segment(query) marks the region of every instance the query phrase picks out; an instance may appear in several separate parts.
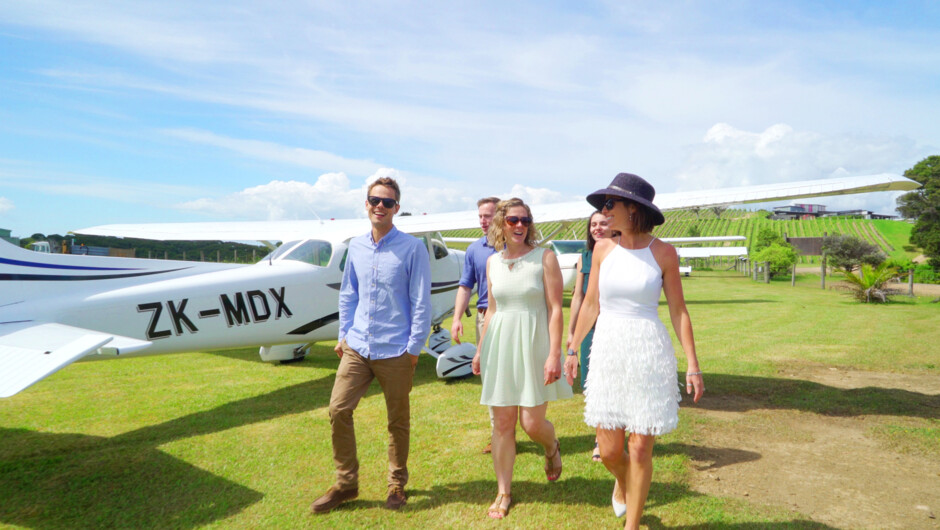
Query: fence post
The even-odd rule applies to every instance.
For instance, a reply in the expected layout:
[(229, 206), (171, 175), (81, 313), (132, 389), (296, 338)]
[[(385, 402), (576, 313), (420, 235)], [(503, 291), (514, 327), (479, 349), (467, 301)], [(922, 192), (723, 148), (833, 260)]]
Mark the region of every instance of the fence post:
[(764, 265), (764, 283), (769, 283), (770, 279), (770, 262), (765, 260)]
[(791, 286), (795, 286), (796, 270), (796, 263), (795, 261), (792, 265), (791, 274)]
[(826, 263), (827, 259), (826, 253), (823, 253), (821, 260), (821, 289), (825, 290), (826, 268)]
[(912, 268), (909, 272), (909, 277), (908, 281), (909, 291), (908, 295), (911, 297), (915, 296), (914, 295), (913, 289), (914, 285), (914, 271)]

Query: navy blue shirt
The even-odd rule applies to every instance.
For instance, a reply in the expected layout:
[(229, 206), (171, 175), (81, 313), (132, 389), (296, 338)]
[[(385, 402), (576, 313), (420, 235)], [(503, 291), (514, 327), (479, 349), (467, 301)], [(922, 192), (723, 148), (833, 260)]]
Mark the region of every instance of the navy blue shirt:
[(465, 254), (465, 260), (463, 273), (458, 285), (472, 289), (476, 283), (478, 295), (477, 309), (486, 309), (488, 306), (488, 296), (486, 272), (486, 263), (488, 258), (495, 253), (495, 249), (488, 244), (486, 236), (485, 236), (469, 245)]

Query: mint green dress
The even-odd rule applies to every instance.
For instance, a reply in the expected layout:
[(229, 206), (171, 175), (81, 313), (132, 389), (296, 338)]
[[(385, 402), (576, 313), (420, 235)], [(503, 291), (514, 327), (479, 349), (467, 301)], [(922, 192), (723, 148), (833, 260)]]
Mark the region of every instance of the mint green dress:
[(481, 346), (481, 367), (482, 383), (481, 404), (491, 406), (517, 406), (534, 407), (550, 401), (571, 397), (573, 392), (564, 377), (548, 386), (544, 385), (544, 366), (549, 355), (550, 343), (547, 307), (543, 282), (542, 255), (550, 250), (536, 248), (523, 256), (509, 260), (503, 258), (502, 252), (493, 255), (490, 259), (488, 275), (496, 308), (492, 315)]

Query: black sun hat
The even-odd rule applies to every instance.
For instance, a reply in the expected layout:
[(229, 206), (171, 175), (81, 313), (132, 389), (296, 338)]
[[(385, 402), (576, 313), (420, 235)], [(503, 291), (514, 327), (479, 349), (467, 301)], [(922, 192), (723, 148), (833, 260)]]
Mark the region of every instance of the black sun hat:
[(598, 210), (601, 210), (608, 196), (615, 196), (625, 198), (646, 208), (654, 226), (663, 224), (665, 220), (661, 211), (652, 202), (655, 196), (655, 188), (642, 178), (634, 174), (621, 173), (615, 176), (608, 187), (596, 191), (587, 196), (587, 201)]

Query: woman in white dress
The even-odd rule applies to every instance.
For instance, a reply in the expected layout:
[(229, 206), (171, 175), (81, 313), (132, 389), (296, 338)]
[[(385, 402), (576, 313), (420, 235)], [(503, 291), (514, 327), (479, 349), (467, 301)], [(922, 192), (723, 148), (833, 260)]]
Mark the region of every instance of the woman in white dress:
[[(620, 237), (598, 240), (595, 245), (588, 289), (580, 309), (572, 344), (577, 346), (596, 322), (585, 394), (585, 422), (595, 427), (602, 461), (616, 479), (611, 503), (617, 517), (627, 515), (625, 529), (638, 528), (652, 478), (652, 451), (656, 436), (670, 432), (677, 426), (680, 395), (676, 379), (677, 363), (669, 333), (658, 316), (659, 293), (665, 293), (672, 324), (686, 356), (686, 389), (696, 403), (704, 393), (704, 384), (696, 355), (692, 327), (683, 296), (677, 251), (651, 234), (653, 227), (664, 222), (663, 215), (653, 203), (655, 191), (649, 183), (636, 175), (621, 173), (616, 176), (608, 187), (592, 193), (586, 200), (608, 216), (610, 229), (621, 233)], [(565, 375), (571, 382), (577, 371), (578, 356), (568, 356), (565, 362)]]

